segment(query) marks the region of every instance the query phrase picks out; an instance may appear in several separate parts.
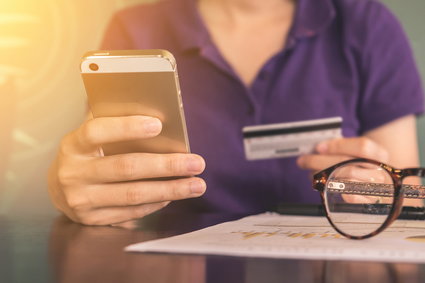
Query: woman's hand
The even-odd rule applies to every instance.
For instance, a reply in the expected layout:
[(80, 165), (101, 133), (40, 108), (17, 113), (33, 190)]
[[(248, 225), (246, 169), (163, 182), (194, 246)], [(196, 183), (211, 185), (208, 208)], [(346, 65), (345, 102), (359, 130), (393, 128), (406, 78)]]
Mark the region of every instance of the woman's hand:
[(316, 172), (322, 170), (335, 164), (343, 161), (355, 158), (367, 158), (376, 160), (387, 164), (389, 160), (389, 154), (386, 149), (371, 139), (363, 136), (364, 137), (345, 138), (335, 139), (323, 142), (317, 145), (316, 150), (318, 154), (313, 154), (301, 156), (297, 159), (297, 164), (302, 168)]
[[(390, 131), (390, 126), (386, 126), (373, 132), (367, 133), (371, 136), (364, 136), (360, 137), (335, 139), (323, 142), (317, 145), (315, 154), (301, 156), (297, 159), (297, 163), (301, 168), (312, 171), (312, 174), (329, 167), (335, 164), (349, 159), (358, 158), (366, 158), (371, 159), (397, 167), (402, 168), (409, 166), (418, 167), (418, 156), (416, 140), (413, 130), (404, 133), (399, 129), (399, 133), (404, 136), (404, 140), (399, 141), (398, 146), (394, 147), (392, 138), (393, 132), (397, 132), (396, 130)], [(408, 124), (404, 129), (412, 128), (411, 117), (407, 117), (394, 122), (391, 126), (400, 127), (404, 122)], [(423, 200), (404, 198), (404, 205), (417, 206), (423, 206)], [(346, 196), (345, 199), (350, 202), (368, 202), (367, 197), (360, 197), (350, 201), (350, 196)], [(420, 180), (408, 180), (408, 184), (420, 184)], [(385, 198), (381, 202), (389, 202)], [(379, 145), (373, 138), (380, 141)]]
[(317, 154), (301, 156), (297, 161), (298, 165), (302, 168), (316, 172), (342, 161), (353, 158), (367, 158), (376, 160), (388, 164), (397, 168), (418, 167), (419, 163), (418, 141), (416, 128), (416, 117), (413, 115), (408, 115), (395, 120), (381, 126), (365, 133), (360, 137), (335, 139), (321, 143), (316, 148)]
[[(56, 158), (49, 171), (49, 194), (55, 206), (75, 222), (91, 225), (103, 225), (120, 223), (145, 216), (162, 208), (172, 201), (200, 196), (205, 192), (206, 184), (202, 179), (192, 176), (202, 173), (206, 164), (201, 156), (193, 154), (165, 154), (133, 153), (109, 156), (103, 156), (101, 145), (113, 142), (124, 141), (154, 137), (160, 133), (162, 125), (158, 119), (144, 116), (128, 116), (126, 117), (109, 117), (89, 119), (76, 130), (63, 138)], [(163, 177), (181, 177), (176, 179), (158, 180), (153, 179)]]

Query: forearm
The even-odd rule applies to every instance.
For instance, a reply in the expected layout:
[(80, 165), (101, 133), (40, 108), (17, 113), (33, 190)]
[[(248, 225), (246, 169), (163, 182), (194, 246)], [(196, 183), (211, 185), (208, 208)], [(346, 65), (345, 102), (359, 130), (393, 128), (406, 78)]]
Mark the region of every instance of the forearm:
[[(418, 140), (417, 136), (416, 117), (413, 115), (409, 115), (396, 120), (365, 134), (365, 136), (371, 139), (382, 146), (388, 151), (389, 155), (388, 163), (392, 166), (399, 168), (418, 167), (420, 163), (419, 157)], [(418, 177), (410, 177), (403, 181), (405, 184), (418, 185), (423, 181)], [(423, 205), (423, 200), (411, 199), (405, 199), (404, 205), (421, 206)]]
[(388, 163), (393, 166), (398, 168), (415, 167), (419, 166), (420, 163), (419, 158), (418, 141), (416, 123), (416, 117), (413, 115), (409, 115), (393, 121), (378, 128), (365, 133), (365, 136), (372, 140), (386, 149), (389, 155)]

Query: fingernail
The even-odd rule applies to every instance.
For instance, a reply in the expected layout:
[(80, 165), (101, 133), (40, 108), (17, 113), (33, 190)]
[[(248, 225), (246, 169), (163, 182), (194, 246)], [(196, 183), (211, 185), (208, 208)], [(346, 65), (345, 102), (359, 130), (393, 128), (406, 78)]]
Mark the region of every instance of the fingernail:
[(162, 127), (162, 125), (158, 118), (149, 118), (143, 122), (143, 126), (146, 133), (149, 134), (156, 134), (160, 132)]
[(328, 147), (327, 142), (323, 142), (319, 143), (316, 147), (316, 151), (320, 153), (326, 153), (328, 149)]
[(189, 159), (187, 163), (187, 170), (192, 173), (197, 174), (201, 173), (203, 171), (204, 167), (204, 163), (202, 159), (200, 158), (193, 158), (193, 157)]
[(202, 182), (198, 181), (194, 181), (189, 184), (189, 187), (192, 194), (196, 194), (197, 195), (203, 193), (205, 190), (204, 184)]

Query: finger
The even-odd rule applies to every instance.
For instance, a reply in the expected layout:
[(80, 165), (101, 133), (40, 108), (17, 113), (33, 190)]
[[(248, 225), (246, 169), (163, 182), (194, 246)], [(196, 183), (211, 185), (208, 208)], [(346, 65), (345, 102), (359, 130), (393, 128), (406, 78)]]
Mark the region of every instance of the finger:
[(141, 153), (131, 153), (129, 154), (113, 155), (91, 160), (88, 162), (88, 166), (79, 170), (77, 174), (83, 179), (93, 183), (102, 183), (128, 181), (152, 178), (183, 176), (190, 176), (202, 173), (205, 168), (205, 162), (203, 158), (195, 154), (163, 154)]
[(315, 171), (319, 171), (346, 160), (352, 159), (353, 158), (349, 156), (339, 155), (327, 155), (315, 154), (311, 154), (309, 155), (304, 155), (299, 157), (296, 162), (299, 167), (303, 169)]
[(372, 140), (366, 137), (357, 137), (353, 138), (347, 138), (335, 139), (323, 142), (319, 144), (316, 148), (317, 152), (321, 154), (338, 155), (343, 155), (347, 156), (365, 158), (374, 159), (383, 162), (387, 162), (389, 157), (388, 152), (381, 146)]
[(357, 195), (343, 194), (342, 197), (345, 202), (351, 203), (355, 203), (372, 204), (377, 203), (377, 201), (379, 197), (367, 196)]
[(117, 207), (105, 208), (87, 211), (77, 216), (76, 222), (78, 222), (87, 225), (108, 225), (120, 223), (128, 221), (135, 219), (141, 218), (161, 209), (170, 203), (168, 202), (160, 202), (162, 203), (143, 204), (143, 205), (124, 207)]
[(131, 206), (143, 204), (178, 200), (197, 197), (201, 196), (206, 190), (206, 182), (200, 178), (195, 177), (163, 181), (143, 181), (108, 184), (92, 187), (86, 191), (85, 197), (79, 195), (72, 205), (74, 209), (95, 208), (122, 206)]
[(380, 167), (371, 167), (363, 166), (363, 163), (356, 164), (358, 165), (353, 164), (344, 167), (340, 167), (338, 170), (337, 178), (346, 181), (362, 182), (379, 184), (390, 183), (392, 182), (391, 177), (385, 171), (377, 170)]
[(151, 117), (136, 115), (138, 116), (112, 117), (101, 117), (88, 120), (84, 123), (75, 131), (71, 133), (70, 138), (75, 148), (82, 152), (97, 150), (97, 148), (103, 144), (139, 139), (148, 138), (158, 135), (161, 131), (162, 125), (159, 119)]

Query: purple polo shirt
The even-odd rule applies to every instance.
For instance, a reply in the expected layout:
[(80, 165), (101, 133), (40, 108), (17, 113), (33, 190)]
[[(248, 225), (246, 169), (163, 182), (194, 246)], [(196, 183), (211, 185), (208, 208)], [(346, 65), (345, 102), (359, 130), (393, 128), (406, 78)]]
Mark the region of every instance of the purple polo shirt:
[(249, 88), (244, 85), (216, 48), (197, 10), (195, 0), (169, 0), (153, 4), (146, 4), (127, 9), (116, 14), (109, 27), (103, 43), (103, 49), (136, 49), (157, 48), (170, 50), (177, 60), (191, 149), (205, 158), (207, 166), (202, 176), (207, 181), (208, 189), (202, 198), (174, 202), (166, 209), (183, 211), (253, 213), (269, 210), (279, 202), (292, 202), (313, 203), (319, 201), (319, 194), (311, 188), (309, 173), (297, 167), (295, 158), (258, 161), (247, 161), (244, 155), (241, 129), (245, 126), (339, 116), (343, 117), (343, 136), (356, 136), (406, 115), (421, 113), (423, 109), (423, 95), (421, 84), (408, 42), (397, 20), (382, 4), (371, 0), (298, 0), (295, 19), (285, 47), (265, 64)]

